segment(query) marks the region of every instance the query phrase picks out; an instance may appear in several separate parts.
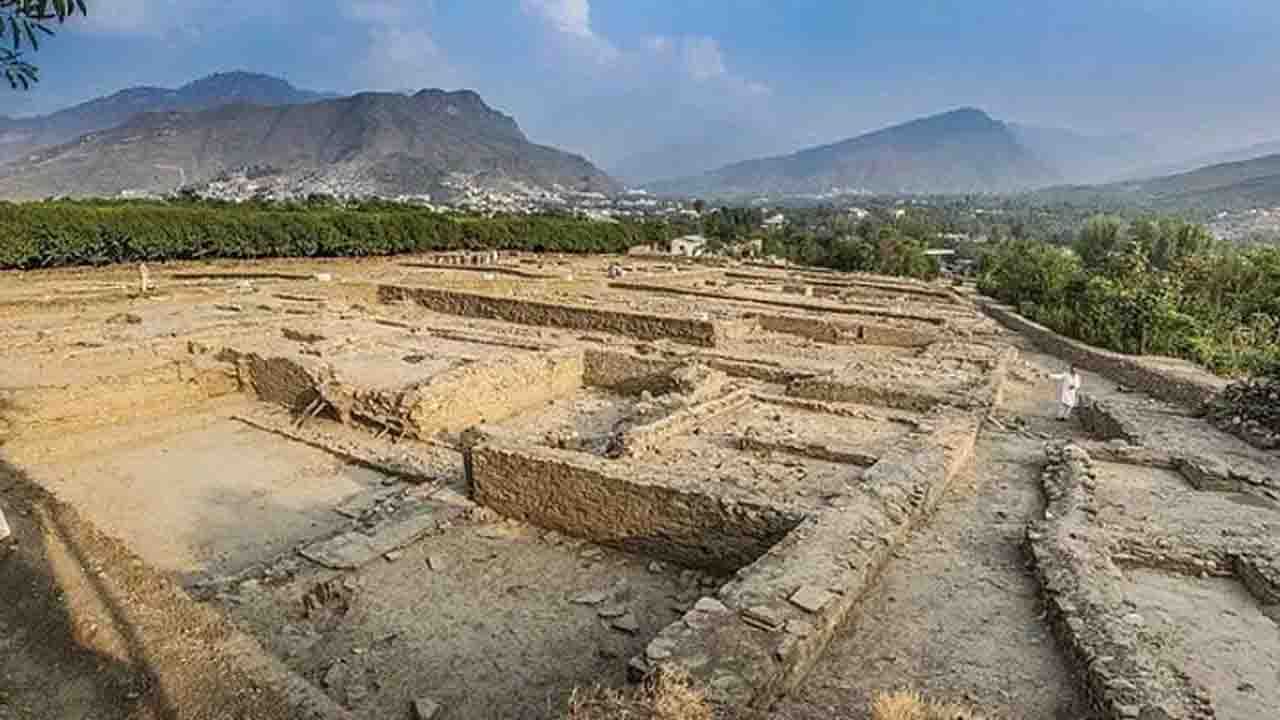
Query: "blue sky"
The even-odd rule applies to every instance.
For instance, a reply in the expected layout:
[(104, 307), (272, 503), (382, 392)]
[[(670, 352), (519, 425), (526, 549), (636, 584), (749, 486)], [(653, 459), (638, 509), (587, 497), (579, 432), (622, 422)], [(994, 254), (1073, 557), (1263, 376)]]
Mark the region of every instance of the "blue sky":
[(533, 140), (582, 152), (606, 167), (667, 147), (659, 162), (720, 162), (840, 139), (895, 122), (960, 106), (979, 106), (999, 118), (1098, 133), (1135, 132), (1178, 154), (1192, 154), (1280, 138), (1280, 3), (1275, 0), (898, 0), (869, 2), (825, 0), (311, 0), (287, 3), (258, 0), (88, 0), (91, 17), (66, 28), (38, 54), (45, 78), (34, 93), (1, 95), (5, 114), (44, 112), (135, 84), (174, 86), (218, 70), (245, 69), (280, 75), (303, 87), (344, 92), (366, 89), (473, 88), (492, 105), (514, 115)]

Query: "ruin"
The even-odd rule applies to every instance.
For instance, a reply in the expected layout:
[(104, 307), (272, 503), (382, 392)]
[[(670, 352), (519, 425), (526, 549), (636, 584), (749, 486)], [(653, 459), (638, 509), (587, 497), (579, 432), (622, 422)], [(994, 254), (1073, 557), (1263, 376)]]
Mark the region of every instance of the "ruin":
[[(193, 640), (229, 702), (283, 708), (281, 718), (554, 717), (576, 687), (625, 684), (678, 667), (721, 709), (807, 719), (864, 701), (864, 688), (829, 691), (834, 661), (868, 625), (910, 620), (865, 610), (894, 601), (894, 566), (919, 550), (919, 537), (996, 446), (1035, 470), (1025, 517), (1000, 516), (1019, 536), (1009, 546), (1033, 562), (1000, 569), (1035, 592), (1006, 591), (1057, 643), (1025, 652), (1012, 642), (979, 658), (1039, 659), (1061, 696), (1043, 701), (1108, 718), (1259, 718), (1278, 705), (1280, 465), (1275, 455), (1215, 429), (1185, 405), (1204, 403), (1204, 385), (1177, 370), (1066, 351), (1061, 355), (1113, 378), (1091, 376), (1078, 424), (1059, 428), (1034, 405), (1050, 359), (1002, 324), (1018, 317), (940, 285), (770, 266), (671, 264), (669, 259), (522, 257), (486, 252), (375, 260), (193, 264), (145, 269), (142, 289), (130, 268), (41, 272), (1, 277), (0, 427), (6, 492), (24, 511), (16, 532), (33, 538), (37, 520), (62, 529), (27, 554), (68, 546), (81, 567), (49, 561), (65, 592), (81, 593), (92, 622), (169, 648), (148, 654), (145, 687), (122, 693), (121, 704), (158, 703), (194, 683), (169, 632), (175, 618), (206, 629)], [(1012, 687), (974, 686), (995, 708), (1033, 707), (1034, 677)], [(1206, 607), (1232, 612), (1222, 636), (1206, 636)], [(895, 684), (928, 683), (928, 674), (904, 670)], [(999, 468), (995, 489), (1020, 490)], [(91, 637), (138, 667), (132, 652)], [(1115, 387), (1122, 381), (1177, 406)], [(1020, 327), (1038, 344), (1059, 341)]]

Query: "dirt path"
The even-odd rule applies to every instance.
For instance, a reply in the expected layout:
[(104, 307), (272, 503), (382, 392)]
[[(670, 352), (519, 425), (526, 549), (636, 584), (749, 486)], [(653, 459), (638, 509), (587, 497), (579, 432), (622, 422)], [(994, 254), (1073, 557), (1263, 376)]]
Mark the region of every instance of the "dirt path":
[[(876, 691), (909, 687), (943, 700), (967, 701), (995, 717), (1073, 720), (1090, 717), (1048, 626), (1042, 621), (1036, 582), (1028, 571), (1021, 545), (1026, 521), (1043, 510), (1039, 479), (1047, 438), (1084, 437), (1077, 424), (1054, 421), (1053, 384), (1042, 373), (1059, 372), (1061, 362), (1036, 353), (1011, 337), (1027, 363), (1014, 369), (995, 423), (987, 423), (980, 438), (974, 463), (958, 478), (932, 521), (914, 535), (864, 604), (854, 625), (837, 638), (802, 687), (775, 709), (774, 720), (822, 720), (867, 717), (869, 700)], [(1085, 377), (1086, 387), (1106, 383), (1097, 377)]]

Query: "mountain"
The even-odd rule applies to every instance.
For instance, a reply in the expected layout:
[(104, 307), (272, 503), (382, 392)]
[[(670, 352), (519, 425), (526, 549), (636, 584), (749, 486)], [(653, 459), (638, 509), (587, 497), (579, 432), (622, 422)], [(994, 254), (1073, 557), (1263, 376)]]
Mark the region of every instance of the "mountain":
[(1091, 136), (1064, 129), (1040, 127), (1009, 122), (1008, 126), (1020, 143), (1060, 175), (1063, 181), (1073, 183), (1089, 183), (1106, 182), (1128, 177), (1138, 168), (1149, 167), (1158, 160), (1157, 150), (1135, 135)]
[(1257, 207), (1280, 207), (1280, 153), (1241, 161), (1215, 164), (1188, 172), (1115, 185), (1117, 191), (1149, 198), (1152, 203), (1166, 206), (1211, 208), (1216, 210), (1247, 209)]
[(1010, 127), (973, 108), (965, 108), (909, 122), (829, 145), (811, 148), (790, 155), (739, 162), (699, 176), (649, 184), (648, 189), (663, 194), (730, 196), (735, 195), (819, 194), (831, 191), (916, 194), (945, 193), (1005, 192), (1050, 184), (1059, 179), (1053, 170), (1021, 144)]
[(39, 148), (68, 142), (85, 134), (115, 127), (143, 112), (199, 111), (234, 103), (266, 105), (284, 105), (305, 103), (336, 96), (297, 89), (285, 80), (270, 76), (239, 71), (211, 75), (175, 89), (152, 87), (133, 87), (47, 115), (25, 118), (0, 117), (0, 163), (25, 156)]
[(1103, 185), (1048, 188), (1033, 194), (1038, 200), (1049, 203), (1106, 204), (1129, 207), (1142, 207), (1165, 211), (1192, 210), (1215, 212), (1280, 207), (1280, 153), (1242, 161), (1216, 164), (1186, 172)]
[(1270, 141), (1232, 150), (1197, 156), (1184, 160), (1157, 165), (1151, 164), (1146, 165), (1136, 172), (1130, 173), (1126, 179), (1133, 180), (1141, 180), (1147, 178), (1186, 173), (1204, 167), (1229, 163), (1241, 162), (1270, 155), (1280, 154), (1280, 141)]
[(222, 178), (248, 168), (257, 184), (299, 193), (318, 192), (393, 195), (438, 193), (447, 181), (461, 179), (492, 188), (563, 185), (577, 190), (611, 191), (617, 188), (611, 179), (581, 157), (529, 142), (514, 119), (487, 106), (478, 94), (468, 91), (425, 90), (414, 95), (374, 92), (298, 105), (270, 106), (234, 104), (197, 112), (144, 113), (115, 128), (86, 135), (75, 141), (40, 151), (26, 161), (0, 166), (0, 197), (27, 199), (51, 196), (114, 196), (123, 193), (161, 193)]

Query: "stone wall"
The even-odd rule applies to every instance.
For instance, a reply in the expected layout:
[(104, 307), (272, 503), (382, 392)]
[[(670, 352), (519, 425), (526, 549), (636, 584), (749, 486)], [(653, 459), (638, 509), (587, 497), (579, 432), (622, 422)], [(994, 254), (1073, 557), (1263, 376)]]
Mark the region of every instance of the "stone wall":
[(603, 388), (627, 395), (636, 395), (643, 391), (659, 394), (677, 389), (672, 374), (682, 365), (681, 361), (614, 351), (599, 350), (587, 348), (584, 355), (584, 385)]
[(815, 513), (750, 566), (742, 568), (715, 598), (705, 598), (649, 644), (645, 657), (633, 663), (650, 669), (681, 668), (705, 686), (712, 700), (728, 706), (766, 708), (801, 681), (877, 579), (886, 563), (915, 526), (931, 514), (957, 472), (971, 459), (977, 432), (977, 420), (970, 416), (936, 416), (936, 431), (907, 439), (868, 470), (853, 493), (830, 509)]
[(592, 308), (422, 287), (412, 287), (383, 285), (378, 288), (378, 300), (383, 303), (412, 302), (436, 312), (461, 316), (501, 320), (518, 324), (559, 327), (575, 330), (623, 335), (646, 340), (668, 339), (689, 344), (711, 347), (723, 336), (743, 332), (737, 327), (720, 327), (719, 323), (703, 320)]
[(862, 306), (844, 305), (838, 304), (782, 300), (758, 296), (716, 292), (685, 287), (652, 283), (626, 282), (612, 282), (609, 286), (616, 289), (706, 298), (728, 302), (745, 303), (841, 315), (856, 315), (922, 322), (939, 326), (947, 324), (947, 319), (938, 316), (894, 311)]
[(415, 388), (400, 401), (406, 411), (412, 434), (425, 440), (440, 432), (455, 433), (476, 425), (498, 421), (572, 393), (583, 385), (584, 359), (581, 349), (571, 348), (543, 353), (512, 353), (485, 363), (465, 366), (442, 374)]
[(988, 299), (980, 299), (979, 304), (987, 313), (1007, 327), (1025, 335), (1044, 351), (1068, 361), (1083, 369), (1099, 373), (1114, 381), (1157, 398), (1199, 411), (1225, 387), (1228, 382), (1188, 363), (1171, 359), (1134, 356), (1104, 350), (1063, 336), (1044, 326), (1022, 317), (1011, 308), (996, 303)]
[(528, 445), (507, 446), (495, 441), (468, 450), (474, 500), (506, 516), (602, 544), (663, 558), (685, 566), (727, 573), (749, 564), (784, 537), (800, 521), (797, 516), (746, 501), (735, 502), (710, 494), (681, 489), (633, 475), (613, 462), (581, 454)]
[(929, 333), (910, 328), (868, 323), (849, 323), (809, 317), (790, 315), (759, 315), (757, 319), (761, 328), (767, 331), (795, 335), (831, 344), (862, 344), (914, 348), (927, 346), (939, 339), (937, 333)]

